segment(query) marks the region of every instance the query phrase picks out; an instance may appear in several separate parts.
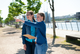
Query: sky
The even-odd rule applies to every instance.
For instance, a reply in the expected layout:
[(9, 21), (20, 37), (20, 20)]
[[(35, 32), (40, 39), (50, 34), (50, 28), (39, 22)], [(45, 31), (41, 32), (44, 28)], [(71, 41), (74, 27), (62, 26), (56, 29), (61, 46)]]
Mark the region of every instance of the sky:
[[(54, 7), (55, 11), (54, 12), (55, 14), (53, 15), (58, 16), (69, 15), (76, 14), (76, 12), (80, 12), (80, 5), (79, 7), (80, 3), (80, 0), (54, 0)], [(8, 12), (8, 6), (11, 4), (9, 3), (15, 0), (0, 0), (0, 10), (2, 10), (2, 14), (0, 15), (4, 18), (3, 19), (7, 18)], [(41, 0), (43, 3), (41, 7), (39, 12), (47, 12), (51, 14), (51, 10), (49, 5), (48, 2), (44, 2), (44, 0)], [(27, 3), (26, 0), (21, 0), (26, 3)], [(4, 1), (5, 1), (5, 2), (4, 3)]]

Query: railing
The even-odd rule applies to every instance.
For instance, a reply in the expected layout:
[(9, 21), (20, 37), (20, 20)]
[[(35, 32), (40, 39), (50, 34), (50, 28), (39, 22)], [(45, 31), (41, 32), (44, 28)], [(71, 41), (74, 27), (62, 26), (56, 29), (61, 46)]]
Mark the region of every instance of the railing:
[[(68, 30), (76, 31), (80, 31), (80, 21), (71, 22), (70, 20), (70, 22), (58, 21), (56, 23), (57, 29)], [(53, 28), (53, 24), (51, 23), (46, 23), (46, 27), (49, 28)]]

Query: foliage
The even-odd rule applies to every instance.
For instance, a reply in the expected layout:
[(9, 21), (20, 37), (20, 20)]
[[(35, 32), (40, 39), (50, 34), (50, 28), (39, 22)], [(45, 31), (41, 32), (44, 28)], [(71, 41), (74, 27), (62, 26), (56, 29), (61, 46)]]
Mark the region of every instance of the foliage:
[(43, 0), (45, 1), (47, 0)]
[(38, 13), (42, 3), (40, 0), (27, 0), (27, 11), (31, 10), (35, 13)]
[(20, 0), (16, 0), (15, 2), (11, 2), (9, 8), (9, 13), (11, 13), (13, 17), (16, 16), (20, 15), (21, 14), (25, 14), (27, 12), (25, 11), (24, 11), (26, 7), (24, 2), (23, 2)]
[(7, 23), (14, 20), (14, 17), (19, 16), (21, 14), (25, 14), (27, 12), (25, 11), (26, 9), (25, 3), (20, 0), (15, 0), (15, 2), (11, 2), (10, 5), (9, 7), (8, 5), (9, 11), (8, 17), (5, 19), (5, 23)]
[(1, 15), (1, 11), (0, 9), (0, 13)]
[(0, 15), (0, 23), (4, 22), (1, 20), (3, 19)]
[(4, 23), (8, 23), (9, 22), (9, 18), (6, 18)]
[(63, 18), (61, 19), (55, 19), (55, 21), (59, 21), (70, 20), (76, 20), (76, 18)]
[(3, 18), (1, 16), (1, 9), (0, 12), (0, 24), (4, 23), (3, 22)]

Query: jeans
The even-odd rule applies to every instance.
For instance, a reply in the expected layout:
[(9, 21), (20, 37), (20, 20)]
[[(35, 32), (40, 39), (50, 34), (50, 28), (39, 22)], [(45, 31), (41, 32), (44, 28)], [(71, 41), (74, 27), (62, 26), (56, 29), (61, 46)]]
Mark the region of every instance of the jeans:
[(40, 45), (36, 44), (35, 51), (35, 53), (33, 54), (46, 54), (46, 53), (48, 46), (49, 45), (45, 44)]
[(34, 54), (35, 46), (35, 42), (30, 42), (26, 41), (26, 47), (27, 45), (26, 49), (25, 54)]

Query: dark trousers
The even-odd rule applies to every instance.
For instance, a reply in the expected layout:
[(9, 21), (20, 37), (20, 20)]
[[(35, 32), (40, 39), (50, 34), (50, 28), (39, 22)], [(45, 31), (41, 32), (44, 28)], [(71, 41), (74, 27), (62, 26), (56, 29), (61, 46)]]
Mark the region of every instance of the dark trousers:
[(26, 47), (27, 45), (26, 49), (25, 54), (34, 54), (35, 46), (35, 42), (30, 42), (26, 41)]

